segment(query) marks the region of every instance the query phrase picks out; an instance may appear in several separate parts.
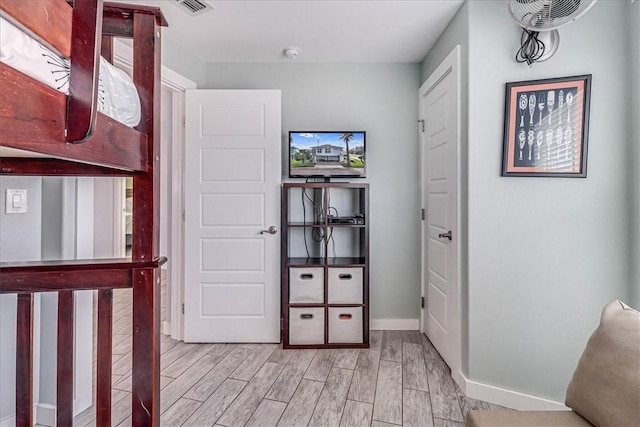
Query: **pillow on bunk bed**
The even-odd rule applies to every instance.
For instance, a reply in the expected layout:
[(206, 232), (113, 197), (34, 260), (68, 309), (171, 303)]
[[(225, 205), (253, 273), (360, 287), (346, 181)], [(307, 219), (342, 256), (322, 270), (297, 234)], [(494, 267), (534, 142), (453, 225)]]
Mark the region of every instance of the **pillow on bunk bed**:
[[(0, 16), (0, 61), (25, 74), (61, 92), (68, 94), (69, 88), (69, 59), (60, 56), (38, 42), (5, 19)], [(141, 107), (138, 93), (131, 79), (124, 71), (117, 68), (101, 57), (99, 75), (98, 111), (130, 127), (136, 126), (139, 122), (141, 117)]]

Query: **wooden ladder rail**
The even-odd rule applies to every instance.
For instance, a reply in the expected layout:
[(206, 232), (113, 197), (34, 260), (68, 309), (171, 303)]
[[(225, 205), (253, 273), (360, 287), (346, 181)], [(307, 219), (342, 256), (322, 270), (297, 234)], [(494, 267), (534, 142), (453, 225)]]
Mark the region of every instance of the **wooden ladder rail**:
[[(16, 426), (30, 426), (34, 424), (33, 413), (33, 320), (34, 293), (42, 292), (58, 292), (57, 391), (57, 425), (73, 425), (73, 396), (72, 389), (73, 367), (73, 292), (79, 290), (98, 290), (96, 389), (96, 425), (111, 425), (112, 293), (115, 288), (133, 288), (134, 300), (141, 299), (152, 301), (155, 306), (151, 320), (147, 310), (136, 311), (134, 306), (133, 325), (142, 325), (153, 323), (159, 310), (159, 269), (166, 261), (165, 257), (149, 262), (132, 262), (128, 259), (119, 259), (80, 261), (58, 261), (19, 263), (0, 263), (0, 294), (17, 294), (16, 369)], [(133, 358), (140, 357), (139, 353), (149, 347), (159, 347), (160, 339), (159, 327), (149, 331), (144, 325), (139, 331), (139, 342), (144, 338), (144, 345), (133, 346)], [(157, 285), (151, 287), (151, 293), (147, 286), (139, 286), (135, 278), (140, 276), (152, 278)], [(149, 380), (155, 384), (159, 379), (159, 372), (150, 372), (152, 367), (147, 365), (141, 374), (145, 378), (158, 377), (157, 381)], [(152, 398), (153, 392), (146, 396), (139, 386), (133, 385), (133, 394), (142, 399)], [(157, 424), (160, 420), (149, 417), (142, 425)], [(152, 399), (152, 408), (159, 408), (159, 400)]]
[[(17, 425), (32, 425), (33, 308), (34, 292), (61, 292), (60, 304), (61, 325), (71, 320), (73, 315), (68, 312), (73, 291), (91, 289), (99, 291), (98, 316), (98, 336), (98, 347), (104, 349), (98, 363), (98, 381), (101, 392), (97, 396), (97, 409), (98, 425), (110, 425), (111, 339), (110, 333), (112, 310), (112, 288), (133, 287), (132, 425), (160, 425), (160, 387), (159, 380), (160, 358), (160, 277), (158, 267), (167, 260), (159, 257), (160, 115), (160, 27), (168, 25), (159, 9), (151, 7), (105, 3), (103, 9), (102, 39), (93, 35), (91, 39), (94, 51), (112, 36), (133, 38), (133, 79), (140, 96), (142, 121), (135, 129), (146, 137), (146, 151), (141, 164), (117, 164), (129, 168), (129, 172), (96, 166), (75, 164), (62, 160), (11, 159), (10, 168), (4, 161), (1, 174), (53, 176), (133, 176), (134, 190), (132, 261), (113, 262), (112, 266), (98, 261), (66, 262), (55, 265), (48, 262), (16, 265), (0, 264), (0, 293), (14, 293), (18, 294), (17, 362), (16, 402)], [(60, 409), (58, 425), (66, 425), (72, 411), (68, 409), (69, 390), (62, 385), (58, 390)], [(86, 98), (81, 104), (85, 109), (85, 128), (90, 134), (93, 103)], [(58, 361), (58, 371), (72, 370), (72, 361), (64, 360), (66, 353)], [(58, 331), (60, 342), (69, 341), (69, 327), (63, 325)], [(98, 151), (94, 155), (78, 154), (78, 159), (101, 162)], [(85, 70), (96, 70), (95, 56), (88, 55), (90, 64)], [(98, 24), (100, 17), (93, 14), (94, 10), (85, 8)], [(95, 75), (84, 80), (95, 82)], [(105, 51), (112, 50), (108, 42)]]

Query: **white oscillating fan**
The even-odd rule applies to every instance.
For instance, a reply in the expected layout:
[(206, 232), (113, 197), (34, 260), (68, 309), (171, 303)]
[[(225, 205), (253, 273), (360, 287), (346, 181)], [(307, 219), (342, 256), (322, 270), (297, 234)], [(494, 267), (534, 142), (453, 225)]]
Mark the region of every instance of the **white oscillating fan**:
[(512, 16), (523, 29), (521, 41), (521, 47), (516, 56), (517, 62), (525, 62), (532, 67), (534, 61), (541, 62), (551, 57), (557, 49), (559, 42), (559, 36), (557, 28), (574, 21), (583, 15), (595, 4), (597, 0), (509, 0), (509, 10)]

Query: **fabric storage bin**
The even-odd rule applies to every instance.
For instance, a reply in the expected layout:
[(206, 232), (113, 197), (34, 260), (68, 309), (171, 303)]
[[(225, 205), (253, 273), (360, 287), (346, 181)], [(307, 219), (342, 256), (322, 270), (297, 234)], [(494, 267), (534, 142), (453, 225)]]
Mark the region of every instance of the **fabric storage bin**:
[(353, 267), (337, 268), (333, 267), (328, 269), (328, 302), (335, 304), (359, 304), (363, 303), (363, 267)]
[(289, 303), (324, 303), (324, 267), (312, 267), (310, 268), (289, 268)]
[(304, 307), (289, 308), (289, 344), (324, 344), (324, 339), (325, 311), (323, 307), (304, 308)]
[(329, 324), (328, 343), (363, 343), (363, 324), (362, 307), (329, 307), (328, 311), (329, 319)]

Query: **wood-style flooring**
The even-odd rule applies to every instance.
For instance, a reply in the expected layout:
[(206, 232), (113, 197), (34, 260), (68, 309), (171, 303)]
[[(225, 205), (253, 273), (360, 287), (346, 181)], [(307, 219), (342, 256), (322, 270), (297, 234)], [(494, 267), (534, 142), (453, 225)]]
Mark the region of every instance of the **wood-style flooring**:
[[(491, 409), (496, 406), (465, 397), (451, 378), (450, 371), (428, 339), (417, 331), (370, 331), (371, 349), (307, 350), (283, 350), (279, 344), (186, 344), (164, 336), (161, 343), (161, 424), (167, 426), (328, 426), (423, 426), (446, 427), (463, 426), (465, 414), (471, 408)], [(116, 290), (114, 294), (112, 423), (117, 426), (131, 426), (131, 290)], [(74, 418), (74, 426), (95, 425), (94, 409), (90, 408)]]

